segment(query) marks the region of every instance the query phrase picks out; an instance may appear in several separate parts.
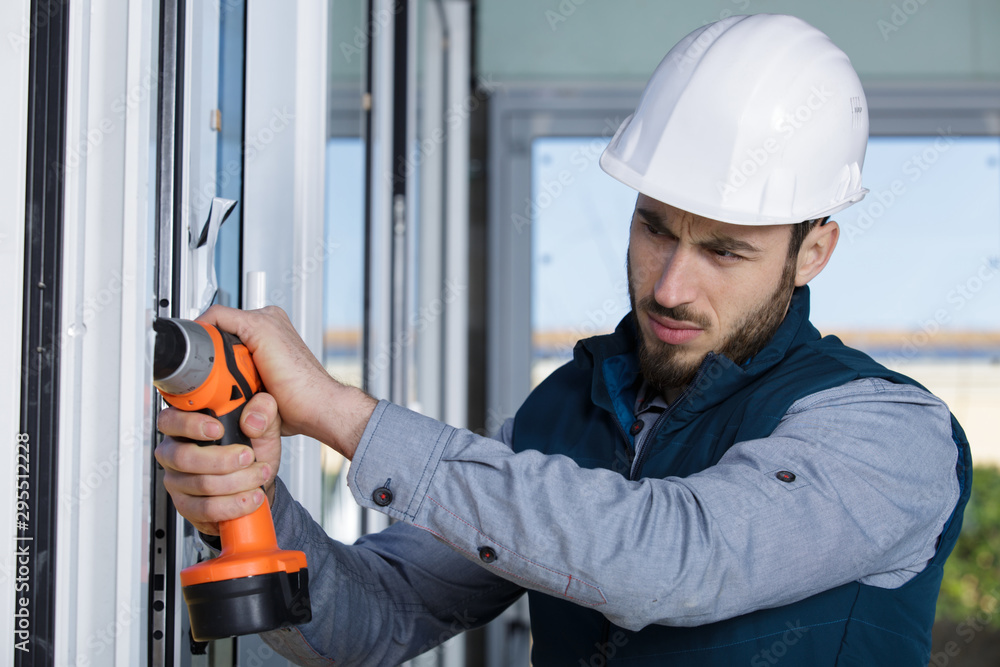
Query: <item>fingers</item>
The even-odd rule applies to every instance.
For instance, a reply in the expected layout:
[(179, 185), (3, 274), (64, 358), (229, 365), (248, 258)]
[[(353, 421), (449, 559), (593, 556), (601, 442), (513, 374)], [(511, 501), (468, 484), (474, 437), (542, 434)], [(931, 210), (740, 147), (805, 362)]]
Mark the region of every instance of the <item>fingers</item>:
[(223, 330), (237, 335), (244, 343), (248, 344), (248, 312), (217, 305), (213, 305), (197, 319), (213, 325)]
[(156, 448), (154, 455), (164, 469), (164, 487), (170, 495), (178, 512), (203, 533), (218, 534), (218, 522), (238, 518), (252, 512), (264, 502), (265, 496), (260, 487), (273, 484), (276, 468), (272, 463), (254, 461), (254, 451), (244, 445), (204, 446), (167, 437)]
[[(255, 464), (237, 472), (226, 475), (211, 475), (188, 473), (175, 470), (165, 470), (164, 485), (175, 500), (175, 504), (180, 509), (182, 498), (197, 498), (201, 499), (233, 497), (243, 498), (271, 479), (267, 464)], [(223, 520), (236, 517), (230, 516), (206, 516), (195, 517), (199, 520)], [(228, 503), (220, 503), (224, 506)]]
[[(295, 329), (285, 313), (279, 308), (271, 306), (256, 311), (242, 311), (216, 306), (207, 310), (200, 320), (238, 335), (251, 353), (254, 364), (267, 391), (280, 407), (281, 428), (285, 435), (303, 434), (326, 442), (335, 443), (340, 440), (339, 431), (327, 433), (320, 429), (327, 406), (335, 404), (339, 395), (347, 389), (331, 377)], [(256, 419), (242, 425), (259, 433), (262, 427)], [(340, 427), (340, 421), (334, 420), (330, 424)]]
[(161, 411), (157, 418), (157, 429), (165, 435), (201, 441), (213, 441), (223, 436), (224, 429), (221, 423), (212, 417), (198, 412), (186, 412), (170, 407)]
[(281, 423), (275, 400), (267, 393), (260, 393), (249, 400), (241, 418), (241, 427), (252, 440), (255, 449), (242, 445), (202, 446), (190, 440), (211, 440), (222, 436), (222, 426), (218, 421), (205, 415), (168, 408), (161, 412), (157, 422), (159, 430), (168, 435), (155, 449), (154, 456), (164, 469), (164, 486), (170, 495), (178, 512), (199, 530), (207, 534), (218, 534), (218, 522), (238, 518), (256, 510), (266, 498), (260, 487), (272, 489), (280, 460), (280, 433)]
[[(306, 433), (316, 423), (319, 407), (323, 402), (321, 395), (339, 387), (293, 327), (286, 314), (279, 308), (271, 306), (256, 311), (242, 311), (216, 306), (209, 309), (200, 319), (206, 323), (236, 334), (251, 352), (254, 364), (264, 385), (280, 406), (281, 422), (287, 434)], [(252, 420), (244, 425), (259, 432), (262, 427), (258, 421)]]
[(203, 497), (182, 495), (178, 496), (171, 494), (177, 511), (189, 521), (200, 532), (210, 535), (218, 535), (220, 532), (218, 522), (236, 519), (251, 513), (259, 507), (264, 501), (264, 494), (258, 489), (255, 490), (229, 496), (209, 496)]
[(166, 469), (191, 474), (216, 475), (228, 475), (242, 470), (254, 463), (255, 457), (252, 449), (243, 445), (203, 446), (184, 440), (167, 437), (154, 450), (155, 459)]
[(197, 319), (234, 334), (239, 337), (252, 353), (255, 352), (264, 333), (262, 329), (270, 330), (272, 337), (276, 331), (290, 332), (298, 337), (285, 311), (276, 306), (268, 306), (261, 309), (250, 311), (245, 311), (218, 305), (213, 305)]

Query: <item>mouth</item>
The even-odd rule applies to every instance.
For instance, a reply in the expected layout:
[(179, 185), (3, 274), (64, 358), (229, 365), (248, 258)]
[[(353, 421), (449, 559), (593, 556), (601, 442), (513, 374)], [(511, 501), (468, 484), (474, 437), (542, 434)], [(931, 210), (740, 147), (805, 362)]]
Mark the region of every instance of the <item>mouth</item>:
[(691, 323), (684, 322), (662, 317), (655, 317), (647, 313), (647, 317), (649, 321), (651, 329), (658, 339), (665, 343), (676, 345), (687, 343), (693, 340), (703, 333), (703, 329)]

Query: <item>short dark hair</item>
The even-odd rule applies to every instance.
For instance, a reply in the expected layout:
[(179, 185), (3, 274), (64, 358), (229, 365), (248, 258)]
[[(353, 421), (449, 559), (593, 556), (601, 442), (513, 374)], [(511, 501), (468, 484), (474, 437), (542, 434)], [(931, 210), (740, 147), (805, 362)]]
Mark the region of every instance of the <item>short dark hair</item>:
[(809, 220), (792, 225), (791, 235), (788, 253), (788, 260), (792, 261), (797, 258), (798, 253), (804, 240), (810, 231), (818, 224), (825, 224), (829, 217), (830, 216)]

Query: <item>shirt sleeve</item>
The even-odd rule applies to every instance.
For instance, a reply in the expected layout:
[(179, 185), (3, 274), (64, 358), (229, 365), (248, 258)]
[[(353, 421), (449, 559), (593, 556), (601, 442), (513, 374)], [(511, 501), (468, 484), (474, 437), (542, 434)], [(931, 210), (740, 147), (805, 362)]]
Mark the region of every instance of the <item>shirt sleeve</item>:
[(293, 500), (279, 478), (272, 513), (280, 548), (305, 551), (308, 565), (312, 620), (304, 625), (262, 633), (261, 638), (277, 652), (297, 664), (306, 666), (398, 664), (429, 649), (466, 630), (481, 626), (501, 612), (523, 593), (523, 589), (467, 561), (427, 532), (402, 523), (364, 537), (351, 546), (331, 539), (300, 504)]
[(952, 438), (949, 411), (940, 400), (919, 388), (866, 378), (796, 401), (770, 437), (735, 444), (715, 466), (685, 478), (628, 480), (614, 471), (580, 468), (568, 457), (527, 451), (514, 454), (509, 445), (448, 426), (382, 401), (367, 426), (348, 475), (357, 502), (435, 535), (471, 561), (519, 585), (594, 608), (622, 627), (635, 630), (650, 624), (700, 625), (768, 607), (781, 606), (857, 579), (883, 587), (897, 587), (923, 569), (958, 498), (957, 449)]

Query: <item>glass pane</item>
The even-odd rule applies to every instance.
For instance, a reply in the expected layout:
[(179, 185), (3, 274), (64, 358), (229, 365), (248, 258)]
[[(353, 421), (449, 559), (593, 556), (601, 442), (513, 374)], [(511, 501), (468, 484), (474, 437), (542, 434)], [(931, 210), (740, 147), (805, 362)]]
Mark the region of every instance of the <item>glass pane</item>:
[(866, 186), (871, 190), (864, 201), (835, 216), (842, 227), (839, 245), (829, 265), (813, 282), (813, 321), (824, 334), (834, 334), (885, 364), (920, 381), (948, 404), (968, 434), (976, 462), (1000, 462), (1000, 437), (997, 433), (997, 405), (1000, 400), (1000, 279), (993, 280), (1000, 274), (1000, 137), (954, 137), (944, 132), (935, 137), (884, 137), (871, 139), (864, 171)]
[[(242, 198), (243, 179), (245, 70), (245, 2), (230, 1), (219, 15), (220, 26), (218, 100), (219, 107), (217, 160), (215, 177), (216, 185), (215, 196), (238, 201)], [(239, 203), (219, 231), (216, 249), (216, 267), (219, 287), (217, 303), (234, 307), (241, 306), (241, 246), (243, 207)]]
[(326, 165), (327, 187), (326, 235), (330, 251), (324, 266), (326, 287), (324, 301), (324, 363), (329, 372), (343, 382), (357, 386), (362, 384), (362, 324), (364, 224), (363, 179), (363, 141), (358, 137), (336, 137), (328, 139)]
[[(364, 144), (361, 135), (363, 72), (367, 42), (359, 38), (366, 24), (366, 4), (359, 0), (331, 0), (329, 6), (330, 22), (328, 72), (329, 89), (328, 110), (328, 135), (326, 151), (326, 200), (325, 223), (326, 248), (324, 268), (324, 340), (322, 361), (329, 372), (343, 382), (357, 386), (362, 384), (364, 233)], [(346, 483), (347, 461), (331, 449), (322, 448), (323, 483), (321, 524), (332, 537), (350, 543), (361, 535), (361, 512), (354, 502)]]
[(574, 345), (578, 339), (612, 331), (629, 309), (625, 263), (630, 220), (636, 196), (634, 191), (606, 175), (599, 167), (598, 159), (610, 139), (602, 137), (536, 138), (532, 145), (532, 304), (532, 342), (531, 379), (533, 388), (552, 371), (571, 358)]

